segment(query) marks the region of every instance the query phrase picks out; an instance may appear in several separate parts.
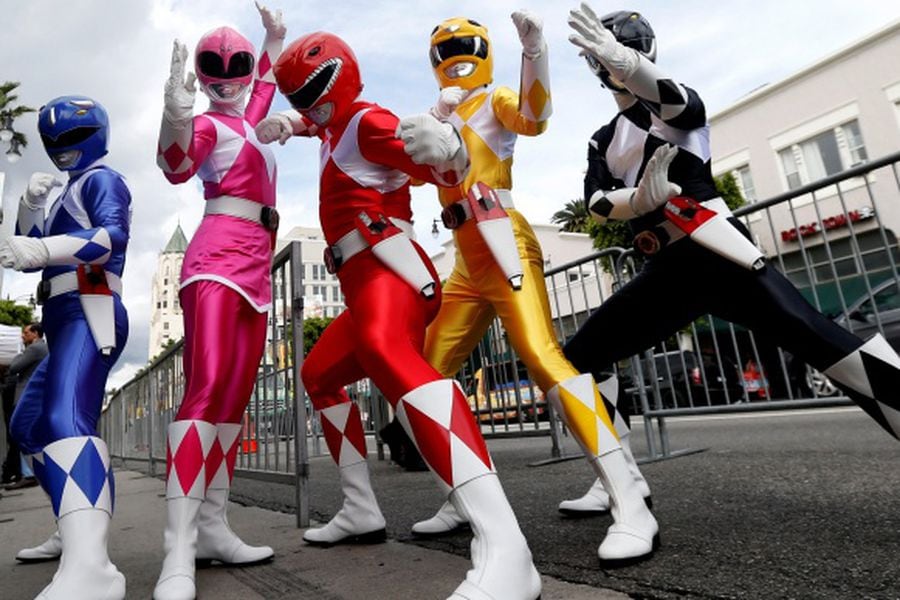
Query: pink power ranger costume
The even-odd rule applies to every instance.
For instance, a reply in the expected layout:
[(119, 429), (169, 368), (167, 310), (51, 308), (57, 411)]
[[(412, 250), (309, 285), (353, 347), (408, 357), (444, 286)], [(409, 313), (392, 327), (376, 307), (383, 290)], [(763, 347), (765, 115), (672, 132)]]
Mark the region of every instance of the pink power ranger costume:
[[(280, 52), (285, 33), (280, 11), (274, 14), (257, 4), (267, 34), (258, 62), (252, 44), (236, 31), (225, 26), (203, 35), (196, 49), (195, 66), (202, 90), (210, 99), (209, 111), (193, 117), (194, 74), (183, 75), (188, 50), (176, 40), (170, 78), (166, 84), (165, 107), (158, 148), (158, 163), (170, 183), (184, 183), (197, 173), (204, 184), (205, 216), (188, 247), (182, 268), (180, 297), (185, 319), (184, 368), (187, 389), (175, 420), (168, 428), (166, 557), (153, 596), (155, 600), (194, 598), (196, 594), (194, 562), (215, 560), (231, 564), (255, 563), (272, 558), (272, 548), (248, 546), (230, 530), (225, 515), (243, 413), (252, 391), (265, 342), (266, 313), (271, 303), (270, 267), (278, 214), (274, 211), (276, 170), (272, 151), (258, 142), (253, 128), (268, 112), (275, 90), (272, 65)], [(244, 108), (247, 91), (251, 97)]]
[(320, 32), (302, 37), (287, 48), (274, 67), (278, 86), (303, 118), (294, 113), (273, 115), (256, 128), (261, 141), (286, 140), (292, 135), (319, 135), (321, 146), (320, 218), (327, 244), (326, 261), (339, 278), (348, 309), (329, 326), (304, 362), (302, 378), (320, 416), (330, 453), (339, 467), (344, 495), (343, 506), (326, 526), (305, 531), (304, 539), (311, 544), (327, 545), (350, 541), (383, 541), (385, 522), (371, 488), (366, 460), (367, 451), (358, 409), (342, 388), (368, 375), (388, 399), (444, 491), (457, 508), (472, 518), (474, 567), (451, 597), (455, 600), (497, 598), (532, 600), (540, 595), (540, 579), (523, 536), (499, 482), (489, 453), (459, 384), (440, 375), (422, 356), (425, 328), (439, 309), (440, 290), (432, 264), (411, 240), (409, 177), (446, 186), (461, 182), (468, 164), (466, 151), (453, 127), (425, 114), (401, 120), (387, 110), (358, 98), (362, 86), (354, 52), (337, 36)]

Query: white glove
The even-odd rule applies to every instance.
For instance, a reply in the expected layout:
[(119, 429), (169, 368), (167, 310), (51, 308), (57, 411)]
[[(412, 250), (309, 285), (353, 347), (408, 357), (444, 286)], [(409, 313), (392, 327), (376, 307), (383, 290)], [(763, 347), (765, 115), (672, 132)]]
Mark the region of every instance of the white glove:
[(440, 120), (447, 120), (466, 96), (470, 92), (458, 86), (450, 86), (440, 90), (439, 98), (436, 104), (428, 111), (431, 115)]
[(632, 209), (636, 215), (641, 216), (646, 214), (665, 204), (670, 199), (681, 192), (681, 187), (677, 184), (670, 182), (668, 176), (668, 168), (678, 152), (677, 147), (666, 144), (657, 149), (648, 161), (638, 186), (630, 202)]
[(585, 56), (589, 55), (601, 63), (609, 70), (610, 74), (621, 82), (626, 81), (638, 68), (640, 59), (638, 53), (634, 49), (628, 48), (616, 40), (615, 36), (603, 25), (601, 20), (586, 3), (582, 3), (580, 9), (572, 9), (569, 14), (568, 23), (578, 34), (569, 35), (569, 41), (582, 49), (580, 55)]
[(449, 161), (455, 157), (461, 146), (460, 138), (453, 126), (448, 123), (439, 121), (430, 114), (420, 114), (401, 119), (396, 130), (396, 136), (404, 142), (404, 150), (416, 164), (440, 165)]
[(197, 76), (192, 72), (188, 72), (185, 78), (185, 66), (188, 55), (187, 47), (176, 39), (174, 43), (169, 77), (165, 84), (164, 99), (164, 118), (172, 124), (181, 124), (192, 119), (193, 115), (193, 108), (196, 91), (195, 81)]
[(289, 118), (285, 114), (276, 113), (267, 117), (258, 123), (255, 128), (255, 132), (259, 141), (264, 144), (269, 144), (277, 140), (283, 146), (289, 138), (293, 136), (293, 127)]
[(29, 209), (36, 210), (42, 208), (46, 205), (49, 194), (52, 188), (62, 186), (63, 182), (51, 174), (40, 172), (35, 172), (30, 177), (26, 191), (23, 197), (23, 202)]
[(533, 60), (540, 56), (545, 46), (545, 41), (542, 31), (542, 22), (541, 18), (527, 10), (519, 10), (512, 13), (511, 17), (516, 27), (523, 47), (523, 51), (526, 57)]
[(266, 7), (256, 2), (256, 6), (260, 14), (263, 26), (266, 30), (267, 36), (278, 39), (284, 39), (286, 34), (286, 27), (283, 23), (282, 12), (280, 9), (273, 13)]
[(12, 236), (0, 246), (0, 265), (17, 270), (35, 269), (45, 267), (49, 260), (49, 251), (42, 240), (25, 236)]

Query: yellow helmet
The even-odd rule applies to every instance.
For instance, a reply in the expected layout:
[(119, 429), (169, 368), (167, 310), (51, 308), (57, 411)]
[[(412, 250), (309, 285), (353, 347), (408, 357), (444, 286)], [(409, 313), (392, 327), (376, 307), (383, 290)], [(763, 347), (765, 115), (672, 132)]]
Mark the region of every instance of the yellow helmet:
[(493, 79), (493, 62), (491, 46), (488, 35), (487, 28), (470, 19), (457, 17), (446, 20), (433, 29), (431, 36), (429, 53), (435, 76), (441, 88), (456, 86), (469, 90), (477, 88), (491, 83)]

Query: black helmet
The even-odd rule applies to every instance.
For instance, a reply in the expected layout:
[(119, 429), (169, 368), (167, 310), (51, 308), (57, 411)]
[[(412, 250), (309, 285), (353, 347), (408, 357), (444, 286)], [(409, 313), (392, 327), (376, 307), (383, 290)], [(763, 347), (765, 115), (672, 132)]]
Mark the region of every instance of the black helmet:
[[(649, 23), (640, 13), (633, 11), (616, 11), (603, 16), (600, 21), (614, 36), (620, 43), (639, 52), (643, 56), (652, 62), (656, 61), (656, 42), (655, 35)], [(621, 86), (610, 81), (609, 72), (595, 59), (589, 55), (586, 58), (591, 69), (607, 87), (616, 90), (622, 90)]]

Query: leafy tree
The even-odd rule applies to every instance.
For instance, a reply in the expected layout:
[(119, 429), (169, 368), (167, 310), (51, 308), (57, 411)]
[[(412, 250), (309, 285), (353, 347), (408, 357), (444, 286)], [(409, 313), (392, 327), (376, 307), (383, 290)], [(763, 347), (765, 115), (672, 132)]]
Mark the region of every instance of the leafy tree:
[(567, 202), (563, 208), (552, 215), (551, 222), (555, 224), (562, 224), (562, 231), (587, 233), (589, 224), (591, 220), (584, 202), (582, 199), (575, 199)]
[(0, 324), (12, 326), (24, 327), (34, 321), (33, 308), (27, 305), (20, 305), (11, 300), (0, 300)]
[[(26, 113), (31, 112), (35, 112), (35, 109), (30, 107), (21, 105), (12, 107), (12, 104), (18, 99), (17, 95), (13, 93), (20, 83), (18, 82), (7, 81), (0, 85), (0, 125), (8, 117), (13, 120)], [(27, 147), (27, 137), (20, 132), (13, 130), (13, 141), (18, 143), (21, 148)]]
[(327, 317), (311, 317), (304, 319), (303, 324), (304, 355), (308, 354), (325, 329), (334, 319)]

